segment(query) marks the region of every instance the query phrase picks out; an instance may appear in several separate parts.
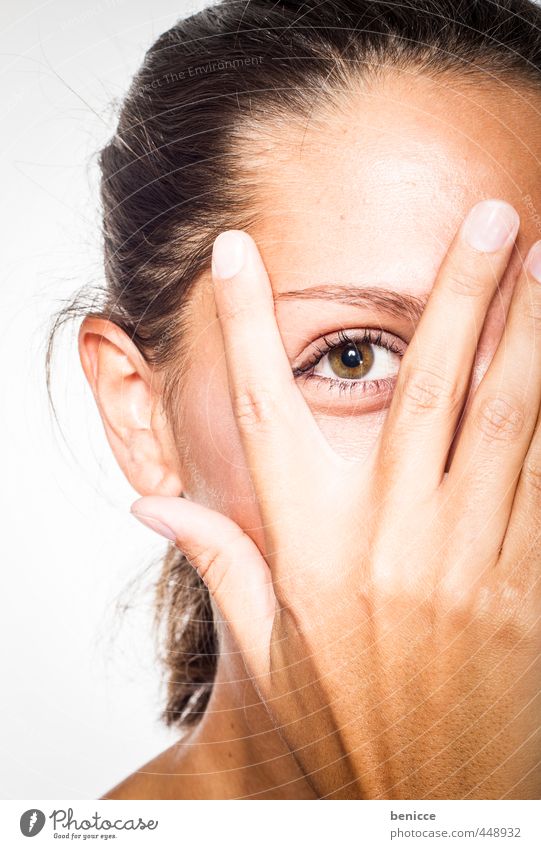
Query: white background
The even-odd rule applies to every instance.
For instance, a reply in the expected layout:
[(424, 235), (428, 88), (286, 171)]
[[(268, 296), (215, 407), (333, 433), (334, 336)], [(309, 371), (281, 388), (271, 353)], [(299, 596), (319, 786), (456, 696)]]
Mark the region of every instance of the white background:
[[(0, 202), (1, 396), (0, 675), (0, 798), (96, 798), (179, 736), (166, 730), (158, 720), (163, 698), (151, 631), (152, 587), (165, 545), (129, 515), (129, 506), (138, 496), (117, 468), (79, 362), (76, 344), (77, 322), (62, 336), (54, 366), (54, 392), (62, 433), (52, 418), (45, 387), (44, 352), (50, 315), (82, 284), (100, 282), (101, 268), (96, 153), (114, 130), (115, 101), (122, 97), (149, 44), (178, 19), (210, 3), (194, 0), (49, 0), (0, 0)], [(115, 609), (118, 599), (132, 604), (125, 615)], [(143, 573), (134, 595), (127, 585)]]

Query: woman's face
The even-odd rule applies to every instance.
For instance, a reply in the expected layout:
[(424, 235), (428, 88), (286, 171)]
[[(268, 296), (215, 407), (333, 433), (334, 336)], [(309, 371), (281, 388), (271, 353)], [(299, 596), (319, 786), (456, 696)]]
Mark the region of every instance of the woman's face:
[[(270, 277), (281, 336), (293, 369), (308, 369), (297, 377), (298, 386), (328, 442), (339, 454), (362, 459), (371, 450), (384, 421), (401, 356), (408, 346), (441, 262), (466, 211), (479, 200), (496, 196), (512, 203), (521, 215), (522, 227), (513, 259), (490, 308), (480, 341), (470, 389), (477, 386), (499, 342), (518, 265), (531, 243), (541, 237), (541, 97), (518, 86), (502, 83), (480, 85), (396, 74), (365, 91), (352, 92), (343, 110), (324, 113), (315, 109), (312, 120), (286, 131), (271, 128), (258, 139), (258, 182), (266, 215), (252, 230)], [(257, 540), (261, 540), (260, 519), (230, 401), (222, 337), (213, 302), (209, 277), (199, 284), (192, 305), (192, 327), (186, 340), (189, 365), (180, 415), (186, 448), (182, 469), (184, 491), (191, 498), (229, 515)], [(441, 325), (449, 345), (453, 345), (453, 327)], [(265, 361), (260, 362), (261, 381), (265, 381)]]

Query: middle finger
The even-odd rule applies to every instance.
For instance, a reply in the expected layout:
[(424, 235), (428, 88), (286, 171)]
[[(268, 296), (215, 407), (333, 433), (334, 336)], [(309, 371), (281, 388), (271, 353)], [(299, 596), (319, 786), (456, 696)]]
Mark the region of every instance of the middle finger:
[(519, 225), (519, 216), (512, 206), (501, 200), (488, 200), (479, 203), (473, 207), (456, 236), (439, 271), (432, 292), (409, 347), (403, 358), (391, 404), (382, 431), (376, 459), (386, 484), (391, 482), (397, 494), (413, 490), (419, 495), (433, 493), (442, 480), (452, 439), (465, 398), (480, 335), (491, 300), (508, 264)]

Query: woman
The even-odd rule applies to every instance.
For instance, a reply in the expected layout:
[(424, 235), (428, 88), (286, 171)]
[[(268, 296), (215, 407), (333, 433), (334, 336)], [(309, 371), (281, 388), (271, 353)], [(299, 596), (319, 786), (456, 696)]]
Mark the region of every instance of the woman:
[(81, 323), (78, 349), (115, 458), (140, 497), (131, 508), (136, 517), (171, 541), (158, 589), (158, 614), (165, 619), (170, 680), (165, 719), (184, 730), (180, 741), (106, 794), (104, 798), (539, 798), (541, 788), (539, 568), (540, 562), (541, 249), (539, 239), (541, 131), (541, 9), (526, 0), (365, 2), (361, 0), (226, 0), (173, 26), (150, 48), (122, 106), (117, 133), (101, 153), (107, 288)]

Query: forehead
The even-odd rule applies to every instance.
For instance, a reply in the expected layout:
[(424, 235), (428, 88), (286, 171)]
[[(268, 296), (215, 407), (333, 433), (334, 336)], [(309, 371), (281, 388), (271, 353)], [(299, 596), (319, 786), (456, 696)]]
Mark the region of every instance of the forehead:
[(541, 236), (541, 95), (520, 83), (498, 80), (473, 81), (447, 77), (434, 79), (406, 72), (387, 74), (380, 81), (341, 93), (339, 106), (320, 105), (316, 98), (310, 118), (293, 122), (286, 128), (273, 126), (259, 129), (252, 151), (263, 214), (251, 231), (271, 272), (274, 291), (299, 289), (322, 282), (383, 286), (414, 291), (429, 290), (440, 262), (467, 208), (483, 198), (501, 197), (514, 204), (521, 216), (523, 231), (518, 242), (519, 250)]

